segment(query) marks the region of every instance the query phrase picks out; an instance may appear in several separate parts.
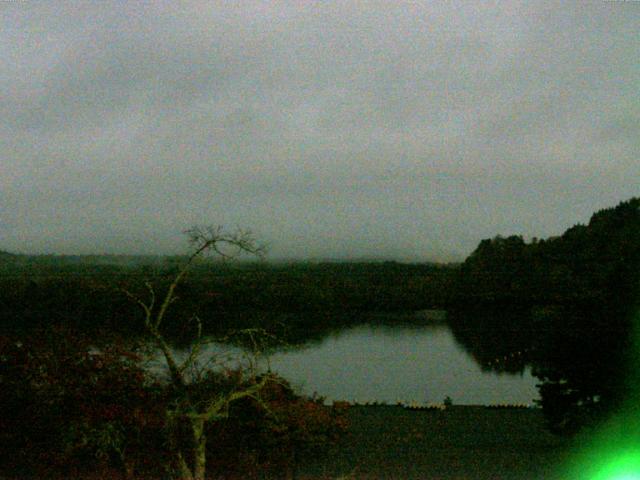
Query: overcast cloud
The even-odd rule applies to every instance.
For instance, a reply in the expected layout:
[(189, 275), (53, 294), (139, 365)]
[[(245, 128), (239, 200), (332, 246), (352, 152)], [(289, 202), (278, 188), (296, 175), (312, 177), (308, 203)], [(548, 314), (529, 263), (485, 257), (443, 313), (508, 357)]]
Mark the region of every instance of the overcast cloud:
[(82, 2), (6, 2), (1, 5), (0, 58), (0, 248), (28, 253), (172, 253), (186, 248), (181, 231), (195, 223), (248, 226), (270, 245), (271, 258), (376, 257), (418, 260), (464, 258), (482, 238), (513, 234), (543, 237), (559, 234), (574, 223), (587, 221), (592, 212), (640, 193), (640, 1), (510, 2), (242, 2)]

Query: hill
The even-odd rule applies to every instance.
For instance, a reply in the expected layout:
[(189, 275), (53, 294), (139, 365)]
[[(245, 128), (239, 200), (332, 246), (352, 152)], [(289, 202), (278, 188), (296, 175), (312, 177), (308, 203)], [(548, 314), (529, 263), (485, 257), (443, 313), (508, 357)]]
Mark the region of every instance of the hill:
[(614, 207), (601, 210), (593, 214), (587, 225), (575, 225), (558, 237), (526, 243), (521, 236), (499, 237), (483, 240), (461, 266), (451, 297), (455, 312), (450, 316), (457, 337), (487, 369), (513, 371), (529, 366), (541, 381), (540, 394), (549, 423), (558, 430), (572, 431), (612, 410), (631, 394), (625, 378), (625, 366), (631, 354), (632, 320), (638, 306), (638, 288), (640, 281), (640, 198), (633, 198)]

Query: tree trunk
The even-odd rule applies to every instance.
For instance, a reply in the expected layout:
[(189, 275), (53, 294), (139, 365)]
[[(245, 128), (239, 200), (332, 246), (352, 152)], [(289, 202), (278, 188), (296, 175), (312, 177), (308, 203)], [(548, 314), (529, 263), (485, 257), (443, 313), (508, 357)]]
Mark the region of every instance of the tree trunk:
[(194, 444), (194, 476), (195, 480), (205, 480), (206, 466), (206, 435), (204, 430), (205, 424), (204, 418), (191, 419)]
[(296, 450), (293, 446), (290, 450), (288, 457), (288, 461), (286, 467), (286, 471), (285, 476), (286, 480), (296, 480), (297, 476), (297, 459)]
[(178, 480), (194, 480), (194, 476), (192, 470), (188, 465), (183, 452), (184, 445), (182, 445), (178, 437), (179, 435), (178, 431), (180, 427), (179, 424), (179, 420), (171, 413), (167, 412), (167, 418), (166, 416), (169, 431), (168, 436), (170, 447), (175, 456), (177, 470)]
[(186, 462), (182, 454), (182, 452), (178, 452), (177, 455), (179, 475), (179, 480), (194, 480), (194, 476), (191, 471)]

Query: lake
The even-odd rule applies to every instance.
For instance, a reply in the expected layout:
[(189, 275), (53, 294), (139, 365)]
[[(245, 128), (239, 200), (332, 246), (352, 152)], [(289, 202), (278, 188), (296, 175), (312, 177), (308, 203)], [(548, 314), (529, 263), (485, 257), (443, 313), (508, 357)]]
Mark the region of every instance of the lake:
[[(539, 381), (527, 369), (521, 374), (483, 372), (478, 364), (457, 342), (446, 323), (424, 326), (362, 325), (338, 331), (317, 342), (305, 346), (273, 353), (260, 360), (264, 369), (268, 367), (291, 382), (296, 391), (309, 395), (316, 394), (326, 398), (326, 402), (344, 400), (361, 403), (372, 402), (397, 403), (395, 402), (441, 403), (447, 395), (457, 404), (531, 403), (539, 397), (535, 384)], [(200, 357), (202, 362), (214, 358), (221, 362), (235, 362), (243, 354), (240, 349), (214, 343), (205, 346)], [(178, 356), (184, 356), (187, 352), (181, 351)]]

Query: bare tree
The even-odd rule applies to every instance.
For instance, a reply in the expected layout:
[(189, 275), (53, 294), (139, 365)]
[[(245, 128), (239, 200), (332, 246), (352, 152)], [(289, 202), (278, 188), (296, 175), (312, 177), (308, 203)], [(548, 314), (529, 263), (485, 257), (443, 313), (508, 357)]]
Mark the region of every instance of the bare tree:
[[(207, 440), (205, 428), (208, 424), (228, 417), (230, 404), (244, 398), (253, 398), (264, 405), (259, 396), (260, 392), (267, 383), (275, 379), (269, 374), (258, 375), (256, 369), (251, 369), (250, 374), (230, 390), (213, 392), (204, 399), (195, 396), (188, 385), (187, 370), (194, 367), (205, 341), (202, 336), (202, 323), (196, 316), (197, 336), (185, 360), (178, 361), (161, 330), (162, 325), (170, 306), (176, 299), (176, 289), (195, 263), (207, 253), (211, 252), (221, 258), (230, 259), (246, 254), (262, 257), (265, 251), (263, 247), (257, 244), (251, 232), (239, 229), (233, 232), (228, 232), (222, 227), (194, 227), (184, 232), (188, 237), (193, 248), (191, 253), (179, 268), (163, 295), (159, 296), (150, 281), (145, 282), (147, 293), (144, 298), (124, 289), (125, 294), (139, 305), (143, 311), (145, 329), (162, 353), (170, 375), (170, 382), (176, 397), (173, 409), (167, 410), (167, 420), (178, 467), (178, 475), (181, 480), (204, 480), (206, 471), (206, 444)], [(176, 439), (176, 432), (185, 424), (189, 430), (190, 442), (186, 445)]]

